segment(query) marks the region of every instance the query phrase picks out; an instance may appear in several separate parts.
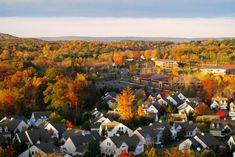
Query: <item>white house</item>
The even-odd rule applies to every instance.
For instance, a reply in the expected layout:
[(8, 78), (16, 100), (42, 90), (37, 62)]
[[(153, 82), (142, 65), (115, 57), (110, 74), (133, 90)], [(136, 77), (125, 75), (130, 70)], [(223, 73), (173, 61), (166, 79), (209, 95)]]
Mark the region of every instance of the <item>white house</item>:
[(19, 155), (18, 157), (34, 157), (38, 154), (39, 154), (43, 157), (47, 157), (48, 154), (56, 153), (60, 152), (58, 150), (53, 144), (49, 143), (38, 143), (34, 145), (29, 148)]
[(38, 127), (48, 130), (48, 132), (52, 134), (52, 138), (53, 137), (59, 138), (59, 135), (63, 136), (61, 135), (66, 131), (66, 127), (65, 124), (54, 123), (46, 121), (45, 121)]
[(101, 116), (99, 117), (97, 117), (93, 119), (90, 121), (91, 125), (91, 131), (99, 131), (100, 130), (100, 126), (103, 124), (110, 122), (111, 122), (108, 118)]
[(175, 133), (176, 131), (178, 135), (183, 129), (184, 133), (183, 131), (184, 134), (184, 137), (192, 137), (196, 135), (196, 134), (200, 132), (200, 131), (196, 124), (192, 122), (174, 122), (173, 126), (172, 126), (171, 130), (174, 130)]
[(99, 132), (99, 133), (101, 136), (104, 132), (105, 134), (105, 136), (110, 137), (123, 134), (126, 134), (130, 136), (131, 135), (133, 131), (129, 128), (123, 124), (119, 122), (115, 121), (111, 121), (111, 122), (104, 123), (100, 125)]
[(158, 109), (152, 104), (145, 110), (150, 113), (157, 114), (158, 113)]
[(212, 102), (210, 106), (211, 109), (219, 108), (220, 109), (225, 109), (226, 111), (228, 104), (228, 98), (222, 97), (216, 96), (218, 97), (213, 97), (211, 100)]
[(229, 105), (229, 115), (233, 121), (234, 119), (235, 121), (235, 105), (232, 101)]
[(214, 137), (211, 134), (207, 133), (200, 133), (202, 134), (198, 134), (193, 137), (187, 139), (180, 144), (179, 145), (179, 150), (183, 150), (191, 148), (192, 146), (196, 147), (197, 150), (201, 151), (208, 148), (213, 148), (219, 145), (219, 141)]
[(187, 101), (185, 101), (185, 102), (177, 107), (179, 115), (180, 114), (185, 114), (183, 113), (189, 114), (189, 113), (194, 111), (194, 109), (189, 105)]
[(42, 123), (47, 120), (48, 120), (49, 117), (51, 113), (51, 111), (36, 111), (38, 112), (33, 112), (30, 119), (30, 125), (36, 126), (37, 127)]
[(11, 132), (15, 133), (17, 132), (21, 132), (25, 130), (29, 127), (27, 123), (23, 120), (11, 118), (11, 119), (6, 118), (6, 119), (1, 121), (0, 124), (0, 134), (2, 134), (5, 138), (9, 138), (7, 137), (11, 138)]
[(137, 129), (133, 132), (133, 135), (135, 135), (139, 138), (142, 143), (146, 145), (157, 144), (161, 144), (161, 139), (163, 130), (155, 127), (151, 125), (149, 126), (147, 126), (141, 127)]
[(229, 147), (230, 150), (233, 151), (235, 150), (235, 135), (234, 135), (230, 136), (230, 137), (227, 143)]
[(65, 141), (64, 145), (61, 146), (61, 150), (63, 153), (67, 153), (74, 156), (80, 155), (83, 156), (87, 150), (87, 147), (89, 143), (90, 142), (94, 140), (96, 140), (95, 137), (90, 134), (86, 135), (82, 135), (76, 136), (67, 137), (69, 138)]
[(134, 155), (138, 155), (144, 152), (144, 144), (139, 140), (137, 136), (134, 136), (136, 135), (130, 137), (126, 135), (121, 135), (123, 136), (115, 136), (106, 138), (103, 142), (100, 143), (101, 154), (102, 153), (108, 155), (119, 156), (121, 152), (125, 150), (127, 152)]

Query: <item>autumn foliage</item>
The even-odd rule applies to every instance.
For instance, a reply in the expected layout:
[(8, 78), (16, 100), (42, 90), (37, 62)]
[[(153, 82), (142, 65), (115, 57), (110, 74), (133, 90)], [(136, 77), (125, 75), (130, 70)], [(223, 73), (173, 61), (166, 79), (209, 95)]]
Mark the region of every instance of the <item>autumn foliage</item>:
[(122, 90), (120, 95), (117, 96), (117, 107), (119, 111), (120, 119), (123, 120), (127, 120), (127, 121), (131, 120), (133, 116), (132, 109), (132, 103), (134, 99), (134, 95), (130, 87), (129, 87), (126, 89)]
[(213, 81), (209, 79), (205, 80), (203, 82), (203, 88), (205, 91), (205, 97), (207, 100), (211, 100), (212, 95), (213, 97), (212, 92), (213, 92), (212, 89)]
[(220, 110), (216, 112), (216, 116), (217, 115), (222, 119), (226, 118), (227, 115), (226, 112)]
[(197, 116), (206, 115), (210, 113), (210, 109), (209, 109), (208, 105), (207, 105), (203, 103), (202, 103), (198, 105), (194, 110), (195, 115)]

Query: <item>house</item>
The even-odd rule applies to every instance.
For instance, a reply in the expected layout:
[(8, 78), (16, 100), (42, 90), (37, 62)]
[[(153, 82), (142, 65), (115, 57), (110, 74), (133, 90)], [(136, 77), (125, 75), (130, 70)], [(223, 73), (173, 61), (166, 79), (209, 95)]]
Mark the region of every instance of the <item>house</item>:
[(153, 104), (154, 103), (159, 99), (162, 98), (160, 94), (158, 93), (154, 94), (150, 94), (147, 99), (147, 100), (151, 100)]
[(166, 98), (172, 103), (176, 106), (182, 104), (184, 102), (188, 102), (189, 104), (189, 99), (188, 99), (181, 93), (175, 92), (177, 93), (171, 94), (173, 95), (168, 95)]
[(18, 156), (19, 157), (35, 157), (39, 154), (41, 155), (39, 156), (46, 157), (47, 157), (48, 154), (59, 153), (59, 149), (53, 145), (54, 144), (41, 142), (39, 143), (38, 143), (30, 147)]
[(170, 95), (166, 97), (170, 102), (176, 106), (181, 103), (182, 103), (182, 100), (176, 95), (178, 94), (173, 94), (175, 95)]
[(51, 111), (36, 111), (38, 112), (33, 112), (30, 119), (30, 125), (38, 127), (40, 124), (47, 120), (48, 120), (49, 117), (51, 113)]
[(92, 116), (97, 117), (102, 116), (102, 113), (101, 112), (96, 109), (98, 108), (94, 108), (91, 112), (90, 110), (90, 113)]
[(101, 117), (97, 117), (90, 120), (91, 127), (90, 125), (91, 131), (99, 131), (100, 130), (100, 126), (103, 124), (110, 122), (111, 122), (110, 119), (103, 116), (99, 116)]
[(130, 136), (124, 135), (120, 135), (122, 136), (115, 136), (106, 138), (103, 142), (100, 143), (100, 145), (101, 153), (110, 156), (118, 156), (120, 155), (123, 150), (124, 152), (124, 150), (130, 154), (137, 155), (142, 154), (140, 153), (144, 152), (144, 145), (139, 139), (136, 135)]
[(11, 136), (12, 134), (17, 132), (21, 132), (25, 130), (29, 127), (27, 123), (24, 120), (11, 118), (9, 119), (7, 118), (3, 120), (0, 123), (0, 135), (4, 136), (6, 138), (12, 138)]
[(179, 145), (179, 150), (183, 150), (191, 148), (193, 148), (200, 152), (201, 152), (205, 149), (214, 149), (219, 145), (219, 141), (214, 137), (211, 134), (207, 133), (200, 133), (202, 134), (198, 134), (193, 137), (187, 139), (181, 143)]
[(108, 137), (116, 136), (119, 135), (126, 134), (130, 136), (131, 135), (133, 131), (123, 124), (119, 122), (115, 121), (111, 121), (111, 122), (104, 123), (100, 125), (99, 133), (101, 136), (105, 136), (104, 135)]
[(222, 97), (218, 97), (220, 96), (216, 97), (213, 97), (211, 100), (212, 102), (210, 106), (211, 109), (216, 109), (217, 108), (226, 110), (228, 105), (228, 98)]
[(223, 75), (221, 76), (225, 75), (226, 71), (226, 69), (220, 66), (207, 66), (209, 67), (205, 67), (200, 69), (201, 73), (206, 74), (221, 75)]
[(145, 105), (144, 104), (144, 108), (145, 112), (149, 114), (149, 115), (154, 117), (156, 122), (157, 120), (158, 122), (158, 113), (161, 107), (161, 105), (160, 104), (155, 102), (156, 103), (152, 103)]
[(185, 102), (177, 107), (179, 115), (180, 114), (185, 114), (183, 113), (189, 114), (189, 113), (194, 111), (194, 109), (186, 100)]
[(67, 129), (63, 134), (63, 141), (66, 141), (69, 137), (74, 136), (78, 136), (83, 135), (84, 136), (90, 134), (90, 131), (84, 130), (77, 128), (73, 128), (71, 129)]
[(234, 135), (230, 136), (230, 137), (227, 143), (229, 147), (230, 150), (234, 152), (235, 148), (235, 135)]
[(235, 126), (233, 121), (216, 120), (213, 120), (212, 122), (211, 120), (210, 127), (210, 132), (213, 136), (220, 137), (226, 137), (224, 136), (228, 135), (234, 131)]
[(113, 92), (108, 92), (103, 96), (100, 98), (104, 101), (102, 102), (105, 102), (111, 110), (113, 108), (113, 104), (117, 101), (116, 100), (117, 93)]
[(229, 107), (229, 117), (233, 120), (235, 120), (235, 103), (234, 102), (230, 102)]
[(159, 60), (155, 60), (155, 66), (158, 66), (163, 69), (177, 69), (178, 67), (178, 63), (176, 61), (168, 59), (157, 59)]
[(191, 122), (174, 122), (173, 126), (172, 126), (171, 130), (175, 130), (175, 133), (176, 131), (178, 135), (180, 132), (184, 134), (182, 135), (187, 138), (195, 136), (196, 134), (200, 132), (200, 130), (195, 123)]
[(145, 107), (146, 111), (153, 114), (156, 114), (160, 111), (158, 111), (161, 106), (159, 105), (161, 104), (156, 103), (153, 103), (149, 104)]
[(16, 133), (16, 135), (15, 139), (20, 143), (24, 143), (29, 146), (33, 145), (40, 142), (48, 143), (52, 142), (52, 139), (50, 135), (47, 130), (43, 129), (34, 129), (32, 130), (28, 130), (20, 133)]
[(161, 139), (163, 130), (152, 125), (148, 126), (140, 127), (133, 132), (133, 135), (136, 135), (144, 145), (159, 144), (161, 144)]
[(66, 130), (66, 128), (65, 124), (58, 123), (48, 122), (50, 121), (45, 121), (39, 125), (39, 128), (45, 129), (53, 136), (51, 137), (61, 138), (63, 134)]
[(89, 143), (97, 139), (91, 134), (86, 134), (88, 135), (83, 135), (75, 136), (67, 137), (69, 138), (65, 141), (64, 145), (61, 146), (61, 150), (63, 153), (67, 153), (73, 156), (80, 156), (78, 155), (82, 156), (86, 153), (87, 149)]

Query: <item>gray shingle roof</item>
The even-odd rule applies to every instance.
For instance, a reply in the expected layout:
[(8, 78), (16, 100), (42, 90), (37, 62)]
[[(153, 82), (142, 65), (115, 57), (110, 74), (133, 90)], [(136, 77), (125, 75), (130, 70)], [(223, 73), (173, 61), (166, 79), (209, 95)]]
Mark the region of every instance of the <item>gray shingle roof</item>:
[(51, 139), (51, 137), (47, 130), (43, 129), (33, 129), (35, 130), (31, 130), (27, 131), (28, 134), (32, 142), (35, 143), (39, 140), (41, 140), (43, 142), (49, 142)]
[(76, 147), (76, 151), (79, 152), (84, 152), (86, 148), (90, 141), (91, 142), (92, 140), (96, 140), (95, 139), (91, 134), (90, 134), (83, 136), (84, 135), (76, 136), (71, 136), (70, 138), (75, 146)]
[(204, 143), (209, 147), (215, 146), (219, 144), (219, 142), (214, 136), (209, 133), (204, 133), (204, 135), (200, 134), (195, 135), (202, 141), (204, 142), (202, 143)]
[(130, 137), (126, 135), (122, 135), (120, 136), (116, 136), (110, 137), (110, 138), (117, 147), (119, 148), (124, 141), (129, 147), (136, 148), (139, 142), (140, 142), (139, 138), (135, 135)]
[(192, 122), (175, 122), (175, 127), (178, 128), (176, 127), (180, 126), (186, 131), (193, 131), (196, 127), (197, 129), (197, 124)]
[(152, 138), (158, 137), (157, 136), (160, 131), (160, 129), (158, 128), (153, 127), (155, 126), (143, 126), (145, 127), (141, 127), (141, 129), (138, 129), (138, 131), (143, 137), (150, 136)]
[(40, 142), (40, 144), (35, 144), (35, 146), (39, 148), (41, 150), (46, 153), (53, 153), (59, 151), (59, 149), (54, 145), (50, 143)]
[(46, 115), (47, 119), (51, 113), (51, 111), (36, 111), (38, 112), (33, 112), (35, 120), (36, 119), (40, 119), (41, 117), (45, 117)]

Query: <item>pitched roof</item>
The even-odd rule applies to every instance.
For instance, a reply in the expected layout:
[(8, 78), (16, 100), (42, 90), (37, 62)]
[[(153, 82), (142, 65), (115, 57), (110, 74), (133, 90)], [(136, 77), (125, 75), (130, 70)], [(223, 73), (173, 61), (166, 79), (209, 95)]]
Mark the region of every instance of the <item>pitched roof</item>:
[(116, 121), (110, 121), (112, 122), (108, 122), (104, 124), (101, 125), (108, 127), (106, 128), (111, 129), (112, 129), (121, 124), (122, 123), (120, 123)]
[(93, 140), (95, 140), (94, 136), (93, 136), (90, 134), (84, 136), (83, 135), (77, 136), (71, 136), (70, 139), (71, 139), (73, 143), (76, 148), (76, 151), (79, 152), (84, 152), (87, 145), (87, 144)]
[(176, 128), (179, 126), (180, 126), (186, 131), (193, 131), (196, 127), (197, 129), (197, 124), (192, 122), (176, 122), (174, 123)]
[(153, 127), (155, 126), (146, 126), (142, 127), (136, 130), (144, 137), (149, 136), (152, 138), (155, 138), (158, 134), (160, 131), (160, 129), (158, 128)]
[(22, 120), (18, 119), (7, 119), (3, 121), (0, 123), (0, 126), (5, 127), (3, 126), (7, 126), (9, 129), (10, 130), (15, 130), (16, 128)]
[(53, 153), (57, 151), (59, 151), (59, 149), (54, 145), (50, 143), (41, 142), (34, 145), (41, 150), (46, 153)]
[(122, 135), (120, 136), (116, 136), (110, 137), (110, 138), (117, 147), (120, 148), (120, 147), (124, 141), (128, 146), (129, 148), (131, 147), (136, 148), (139, 142), (140, 142), (139, 138), (135, 135), (134, 135), (130, 137), (126, 135)]
[(51, 111), (38, 111), (31, 113), (34, 114), (34, 118), (37, 119), (39, 119), (46, 116), (48, 118), (51, 113)]
[(67, 138), (73, 136), (79, 136), (84, 134), (88, 134), (88, 131), (83, 130), (78, 128), (74, 128), (70, 129), (67, 129), (64, 133), (64, 137)]
[(170, 128), (171, 127), (169, 123), (166, 121), (158, 122), (160, 121), (152, 123), (152, 126), (156, 128)]
[(43, 129), (35, 129), (27, 131), (28, 135), (33, 143), (35, 143), (39, 140), (43, 141), (44, 142), (48, 141), (48, 143), (51, 139), (51, 137), (47, 130)]
[(196, 136), (204, 143), (209, 147), (218, 145), (219, 143), (219, 142), (214, 136), (209, 133), (206, 133), (202, 134), (197, 134)]
[(177, 92), (176, 94), (172, 95), (170, 95), (178, 104), (182, 101), (178, 96)]

